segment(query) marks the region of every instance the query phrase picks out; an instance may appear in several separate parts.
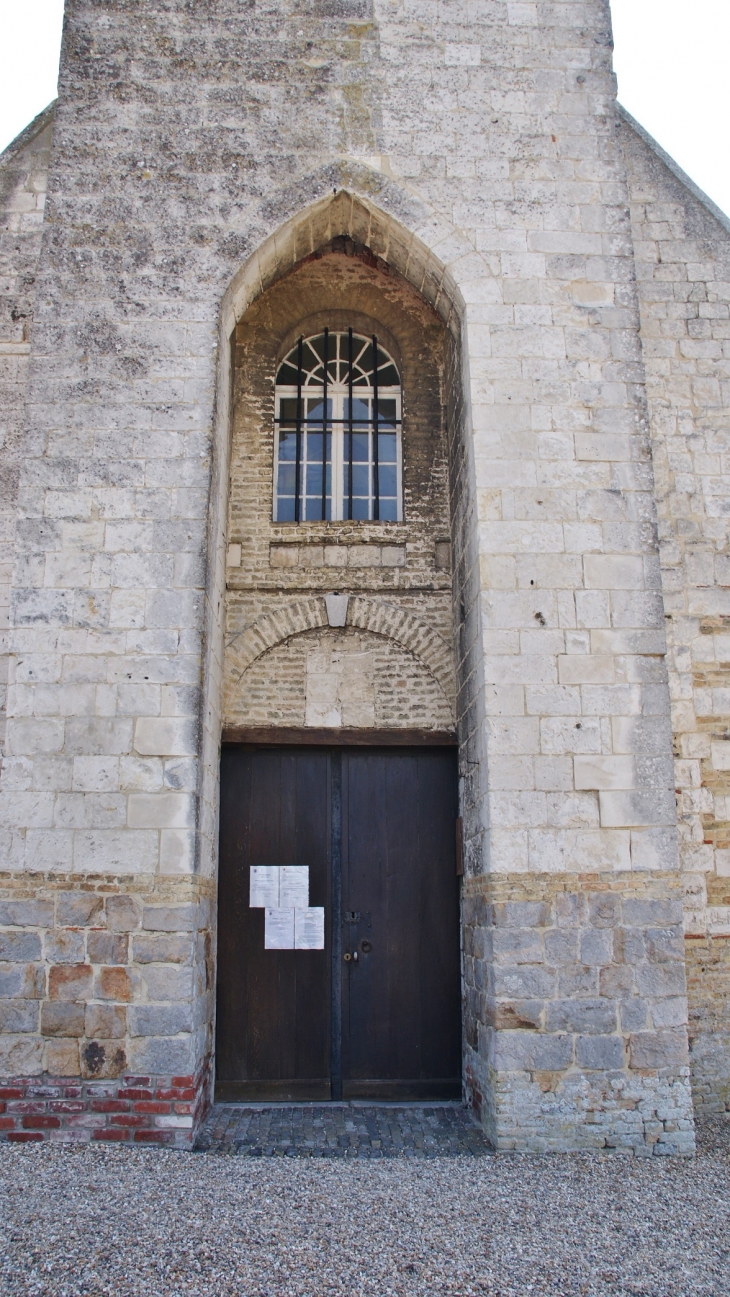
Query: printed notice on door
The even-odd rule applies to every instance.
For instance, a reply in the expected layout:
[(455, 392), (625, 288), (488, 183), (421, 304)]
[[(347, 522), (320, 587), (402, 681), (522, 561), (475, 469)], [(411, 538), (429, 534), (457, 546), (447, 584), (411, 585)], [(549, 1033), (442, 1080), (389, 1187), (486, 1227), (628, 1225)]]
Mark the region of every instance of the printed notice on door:
[(309, 907), (309, 866), (282, 866), (280, 873), (280, 894), (278, 904), (282, 907), (290, 907), (296, 909)]
[(250, 907), (265, 909), (265, 949), (278, 950), (291, 949), (324, 950), (324, 907), (309, 907), (309, 866), (250, 866)]
[(295, 909), (294, 914), (294, 943), (296, 949), (304, 949), (315, 950), (324, 949), (324, 907), (307, 907)]
[(294, 920), (295, 912), (292, 908), (265, 907), (265, 949), (295, 949), (295, 925)]
[(280, 866), (263, 866), (259, 865), (250, 867), (250, 908), (256, 908), (279, 907), (280, 885)]

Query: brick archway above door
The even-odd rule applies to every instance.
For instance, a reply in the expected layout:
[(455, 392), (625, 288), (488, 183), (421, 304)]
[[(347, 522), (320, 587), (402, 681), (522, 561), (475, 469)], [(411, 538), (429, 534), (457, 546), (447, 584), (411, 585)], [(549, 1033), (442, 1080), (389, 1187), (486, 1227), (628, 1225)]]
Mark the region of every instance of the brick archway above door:
[[(452, 652), (446, 641), (423, 621), (401, 607), (357, 595), (349, 597), (346, 625), (392, 640), (420, 660), (436, 680), (453, 710), (455, 687)], [(330, 626), (325, 599), (320, 596), (288, 602), (260, 618), (229, 641), (226, 652), (227, 664), (227, 686), (237, 685), (248, 668), (261, 656), (281, 643), (310, 631)]]

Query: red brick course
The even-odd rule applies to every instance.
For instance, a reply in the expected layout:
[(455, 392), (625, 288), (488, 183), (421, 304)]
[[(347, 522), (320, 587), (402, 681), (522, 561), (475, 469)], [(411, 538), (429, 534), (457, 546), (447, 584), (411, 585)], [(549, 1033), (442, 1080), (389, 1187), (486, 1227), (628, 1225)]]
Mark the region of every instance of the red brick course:
[[(0, 1141), (24, 1142), (52, 1139), (138, 1143), (185, 1148), (192, 1147), (195, 1132), (207, 1113), (209, 1102), (207, 1072), (205, 1068), (198, 1077), (122, 1075), (117, 1082), (47, 1077), (13, 1078), (0, 1084)], [(189, 1125), (166, 1128), (175, 1118), (189, 1119)]]

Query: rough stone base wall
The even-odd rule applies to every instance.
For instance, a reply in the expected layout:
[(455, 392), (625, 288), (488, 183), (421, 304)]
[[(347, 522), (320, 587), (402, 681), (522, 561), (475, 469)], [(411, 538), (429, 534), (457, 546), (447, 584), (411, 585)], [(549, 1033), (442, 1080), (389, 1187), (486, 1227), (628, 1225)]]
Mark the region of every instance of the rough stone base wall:
[(679, 876), (656, 872), (643, 874), (488, 875), (465, 880), (463, 899), (465, 958), (465, 1031), (467, 1094), (496, 1148), (532, 1151), (602, 1147), (640, 1155), (692, 1152), (694, 1137), (687, 1043), (681, 885)]
[(208, 1091), (204, 1075), (194, 1076), (142, 1076), (126, 1075), (116, 1081), (106, 1082), (43, 1076), (0, 1080), (0, 1140), (19, 1142), (50, 1140), (58, 1142), (85, 1142), (94, 1141), (165, 1145), (180, 1148), (191, 1148), (196, 1131), (208, 1108)]
[(15, 1136), (29, 1130), (90, 1131), (121, 1128), (166, 1134), (162, 1142), (189, 1142), (209, 1090), (208, 1061), (211, 1057), (214, 983), (213, 915), (214, 889), (211, 882), (191, 877), (108, 878), (59, 874), (0, 875), (0, 1077), (4, 1077), (5, 1129)]
[(686, 941), (686, 960), (688, 995), (690, 1055), (693, 1099), (696, 1113), (706, 1114), (730, 1111), (730, 936), (688, 937)]

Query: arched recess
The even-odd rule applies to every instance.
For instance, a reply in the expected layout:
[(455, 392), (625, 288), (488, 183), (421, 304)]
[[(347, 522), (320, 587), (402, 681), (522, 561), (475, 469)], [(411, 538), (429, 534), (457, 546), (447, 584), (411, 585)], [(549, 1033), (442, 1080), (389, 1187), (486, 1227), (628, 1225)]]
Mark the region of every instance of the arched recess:
[[(423, 621), (407, 611), (384, 602), (377, 602), (358, 595), (349, 600), (347, 625), (394, 641), (418, 658), (437, 681), (452, 706), (455, 692), (451, 653), (445, 641)], [(324, 597), (315, 597), (285, 604), (278, 610), (259, 619), (228, 644), (230, 665), (239, 679), (258, 657), (292, 637), (329, 624)]]
[[(218, 766), (222, 710), (226, 532), (233, 366), (232, 340), (236, 324), (254, 300), (273, 283), (337, 238), (344, 237), (367, 249), (379, 261), (398, 272), (441, 317), (454, 341), (452, 386), (459, 394), (450, 415), (450, 436), (455, 448), (452, 470), (454, 566), (462, 575), (458, 600), (463, 620), (472, 626), (469, 643), (462, 637), (458, 655), (469, 659), (479, 619), (467, 616), (479, 592), (465, 588), (476, 572), (468, 538), (474, 534), (474, 475), (470, 431), (470, 389), (465, 338), (466, 301), (480, 283), (493, 277), (486, 260), (447, 219), (384, 174), (346, 160), (332, 162), (268, 198), (252, 216), (246, 236), (232, 235), (225, 251), (240, 254), (242, 263), (222, 299), (213, 463), (210, 498), (203, 683), (200, 820), (201, 869), (210, 875), (215, 874), (217, 855)], [(470, 714), (470, 728), (476, 725), (473, 664), (469, 666), (471, 695), (456, 710)], [(429, 647), (428, 628), (423, 625), (423, 648), (437, 663), (440, 653)], [(446, 696), (454, 698), (452, 668)], [(357, 617), (359, 600), (353, 601), (352, 617)]]

